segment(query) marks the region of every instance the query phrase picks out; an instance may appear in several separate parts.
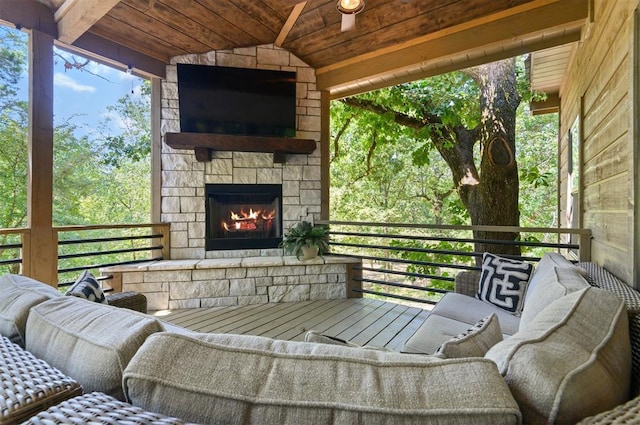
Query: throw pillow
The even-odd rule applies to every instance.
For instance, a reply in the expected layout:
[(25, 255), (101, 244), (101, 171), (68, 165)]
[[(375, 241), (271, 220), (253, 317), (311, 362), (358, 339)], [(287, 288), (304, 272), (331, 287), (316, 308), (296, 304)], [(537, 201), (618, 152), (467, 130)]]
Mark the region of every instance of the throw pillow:
[(447, 358), (483, 357), (489, 349), (499, 342), (503, 340), (503, 338), (497, 315), (494, 313), (480, 320), (465, 332), (445, 342), (437, 349), (435, 354), (440, 354)]
[(102, 288), (96, 278), (88, 271), (84, 271), (71, 287), (67, 290), (66, 295), (73, 296), (104, 304), (108, 304)]
[(482, 270), (479, 285), (479, 289), (476, 297), (483, 301), (488, 302), (517, 316), (521, 314), (523, 308), (525, 291), (533, 270), (532, 264), (523, 261), (502, 257), (489, 253), (484, 253), (483, 257)]

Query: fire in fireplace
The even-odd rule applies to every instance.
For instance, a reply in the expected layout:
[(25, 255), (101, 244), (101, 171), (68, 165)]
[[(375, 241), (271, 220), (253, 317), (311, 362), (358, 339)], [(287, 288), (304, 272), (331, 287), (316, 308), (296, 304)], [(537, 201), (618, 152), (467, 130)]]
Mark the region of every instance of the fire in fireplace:
[(282, 240), (282, 186), (274, 184), (240, 185), (232, 184), (206, 184), (205, 189), (206, 233), (205, 246), (207, 250), (249, 249), (258, 248), (276, 248)]

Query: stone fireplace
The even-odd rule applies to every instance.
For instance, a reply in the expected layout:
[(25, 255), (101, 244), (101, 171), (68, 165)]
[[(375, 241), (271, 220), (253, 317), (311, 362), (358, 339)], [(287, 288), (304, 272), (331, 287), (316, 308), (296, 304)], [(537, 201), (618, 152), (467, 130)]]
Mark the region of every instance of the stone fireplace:
[[(360, 261), (350, 258), (329, 256), (305, 262), (283, 254), (278, 245), (283, 231), (301, 220), (314, 221), (321, 218), (320, 92), (316, 90), (315, 71), (286, 51), (270, 45), (176, 57), (167, 68), (167, 78), (162, 84), (161, 222), (171, 223), (170, 245), (171, 259), (149, 263), (111, 267), (102, 271), (113, 276), (113, 285), (126, 291), (139, 291), (147, 297), (149, 310), (177, 309), (344, 298), (355, 294), (349, 288), (358, 286), (354, 277), (361, 272), (353, 267)], [(177, 63), (293, 71), (296, 76), (296, 139), (273, 140), (254, 137), (181, 133), (177, 73)], [(266, 145), (275, 147), (272, 152), (264, 151)], [(202, 149), (203, 139), (208, 147)], [(211, 207), (221, 209), (212, 213)]]
[[(286, 229), (301, 220), (314, 221), (320, 219), (321, 203), (320, 150), (320, 92), (316, 90), (314, 70), (286, 51), (270, 44), (230, 51), (216, 51), (198, 55), (187, 55), (174, 58), (167, 70), (167, 79), (162, 84), (162, 126), (161, 221), (171, 223), (171, 259), (207, 259), (281, 255), (281, 250), (274, 243), (246, 245), (236, 248), (227, 244), (215, 244), (207, 234), (207, 229), (213, 223), (207, 222), (205, 197), (207, 185), (251, 186), (256, 185), (277, 185), (281, 187), (281, 231)], [(296, 138), (316, 142), (316, 149), (308, 154), (284, 154), (280, 152), (243, 152), (243, 144), (253, 143), (255, 139), (234, 140), (237, 150), (211, 150), (203, 161), (193, 149), (174, 149), (167, 145), (168, 135), (180, 139), (180, 125), (179, 98), (176, 66), (180, 63), (289, 71), (296, 73)]]

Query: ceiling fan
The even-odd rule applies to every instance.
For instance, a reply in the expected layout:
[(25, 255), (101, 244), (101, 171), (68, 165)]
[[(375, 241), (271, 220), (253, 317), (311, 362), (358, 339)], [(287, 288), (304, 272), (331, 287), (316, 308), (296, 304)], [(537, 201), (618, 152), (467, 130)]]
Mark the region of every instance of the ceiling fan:
[(355, 27), (355, 15), (363, 10), (365, 6), (365, 0), (337, 0), (337, 7), (338, 11), (342, 14), (341, 29), (342, 32), (353, 30)]

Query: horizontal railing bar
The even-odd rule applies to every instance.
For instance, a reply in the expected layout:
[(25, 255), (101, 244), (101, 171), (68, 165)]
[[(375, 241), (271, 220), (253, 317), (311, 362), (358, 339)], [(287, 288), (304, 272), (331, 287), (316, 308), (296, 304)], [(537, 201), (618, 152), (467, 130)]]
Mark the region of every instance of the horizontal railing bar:
[(78, 239), (64, 240), (58, 241), (58, 245), (70, 245), (88, 243), (111, 242), (117, 241), (138, 240), (160, 238), (164, 235), (160, 234), (153, 234), (151, 235), (127, 236), (118, 237), (100, 238), (82, 239)]
[(563, 234), (576, 234), (591, 235), (591, 230), (582, 228), (542, 228), (532, 227), (500, 226), (478, 225), (471, 226), (453, 225), (434, 225), (410, 223), (388, 223), (366, 222), (354, 222), (326, 220), (318, 220), (315, 224), (330, 225), (363, 226), (372, 227), (397, 228), (415, 228), (445, 230), (460, 230), (483, 231), (491, 232), (520, 233), (540, 233)]
[(458, 238), (450, 237), (400, 235), (401, 234), (387, 234), (365, 233), (353, 232), (329, 231), (330, 236), (331, 235), (369, 237), (392, 239), (401, 239), (450, 242), (475, 243), (498, 244), (504, 245), (527, 246), (573, 249), (579, 249), (579, 245), (575, 244), (544, 242), (510, 241), (491, 239)]
[(14, 244), (0, 245), (0, 250), (9, 249), (20, 249), (22, 248), (22, 244), (20, 243), (18, 244)]
[(21, 264), (20, 263), (22, 262), (22, 258), (18, 258), (14, 259), (0, 260), (0, 265)]
[(57, 259), (69, 259), (85, 257), (105, 255), (113, 254), (126, 253), (138, 252), (145, 251), (150, 251), (162, 249), (162, 246), (149, 246), (151, 247), (132, 248), (115, 250), (99, 251), (71, 254), (67, 254), (59, 255)]
[(392, 274), (412, 277), (438, 280), (455, 282), (455, 278), (429, 274), (423, 274), (419, 273), (402, 271), (377, 268), (367, 267), (357, 267), (353, 267), (354, 270), (359, 270), (366, 271), (377, 272), (385, 274)]
[(98, 264), (82, 266), (58, 269), (58, 273), (63, 273), (87, 270), (113, 266), (133, 264), (155, 261), (162, 260), (162, 257), (155, 257), (151, 258), (136, 260), (122, 261), (110, 263)]
[(9, 229), (0, 229), (0, 234), (25, 234), (30, 233), (30, 229), (26, 228), (11, 228)]
[(442, 250), (423, 248), (403, 247), (383, 245), (360, 244), (343, 242), (330, 241), (330, 245), (357, 248), (362, 248), (384, 250), (394, 251), (413, 252), (440, 254), (475, 257), (481, 257), (482, 253), (464, 251)]
[(61, 226), (54, 226), (53, 230), (60, 232), (80, 231), (89, 230), (119, 229), (144, 228), (160, 227), (169, 225), (166, 223), (145, 223), (143, 224), (121, 224), (99, 225), (83, 225)]
[[(114, 275), (108, 275), (104, 276), (100, 275), (102, 276), (94, 276), (97, 281), (100, 282), (112, 279)], [(63, 286), (69, 286), (75, 283), (75, 281), (69, 281), (65, 282), (60, 282), (58, 283), (58, 287)], [(112, 289), (114, 288), (103, 288), (103, 292), (107, 293), (115, 291)]]
[(398, 263), (407, 264), (415, 264), (427, 266), (431, 266), (451, 269), (468, 270), (481, 270), (481, 268), (467, 265), (450, 264), (442, 263), (429, 262), (409, 260), (390, 258), (386, 258), (371, 256), (348, 254), (344, 253), (340, 253), (339, 255), (345, 257), (363, 259), (370, 260), (374, 260)]
[(376, 295), (392, 298), (399, 299), (416, 302), (434, 305), (437, 302), (428, 300), (411, 297), (401, 295), (393, 294), (389, 294), (371, 290), (363, 289), (358, 289), (354, 288), (353, 290), (354, 292), (367, 294)]
[[(376, 245), (358, 244), (346, 243), (330, 241), (330, 245), (362, 248), (382, 250), (393, 251), (414, 252), (425, 253), (440, 254), (453, 255), (463, 257), (482, 257), (483, 253), (462, 251), (436, 250), (420, 248), (402, 247), (395, 247), (383, 245)], [(541, 257), (517, 256), (515, 255), (501, 254), (501, 256), (508, 258), (526, 261), (533, 261), (535, 262), (540, 261)], [(376, 257), (382, 259), (381, 257)]]
[(452, 292), (440, 288), (424, 287), (417, 286), (388, 281), (374, 279), (362, 278), (354, 278), (355, 281), (370, 283), (378, 284), (396, 287), (409, 289), (423, 291), (428, 292), (443, 293), (447, 293)]

